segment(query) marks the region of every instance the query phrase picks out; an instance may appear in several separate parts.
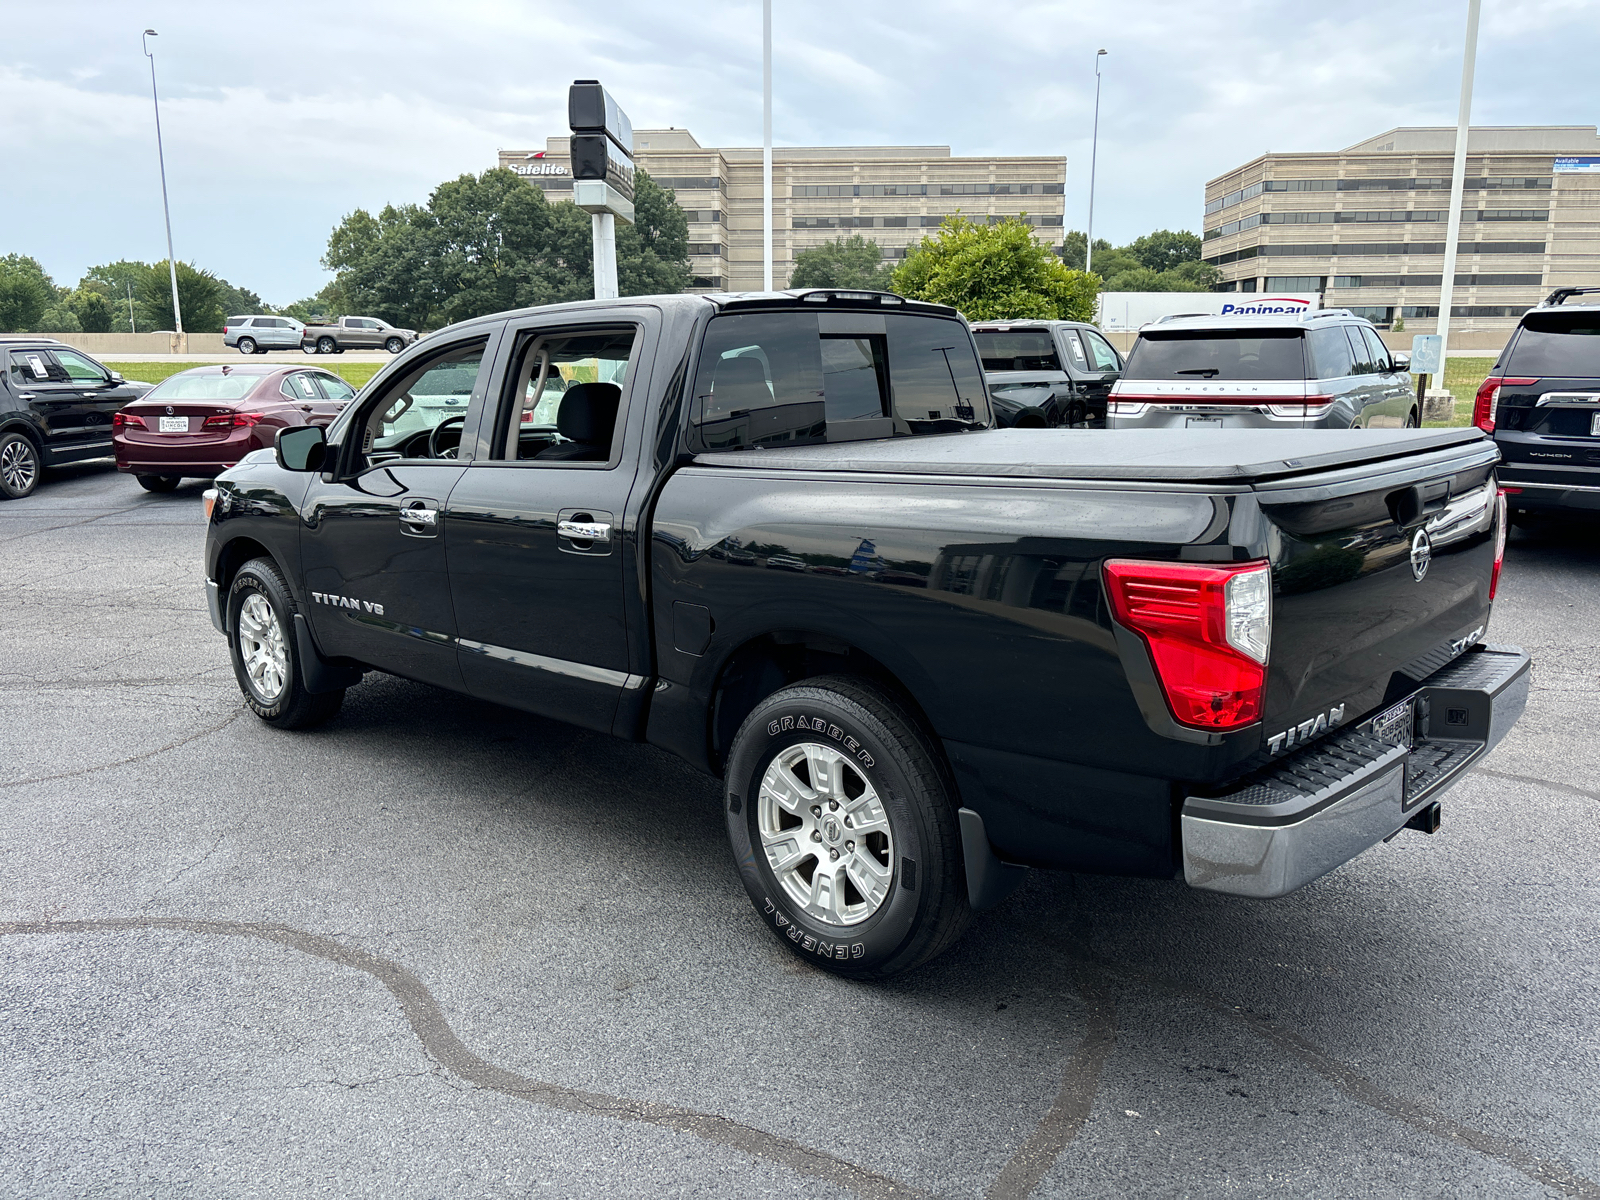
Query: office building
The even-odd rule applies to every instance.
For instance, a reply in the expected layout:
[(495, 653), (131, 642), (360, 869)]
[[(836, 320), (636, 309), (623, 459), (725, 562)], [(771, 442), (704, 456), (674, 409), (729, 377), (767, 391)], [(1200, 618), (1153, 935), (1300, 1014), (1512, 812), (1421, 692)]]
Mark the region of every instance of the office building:
[[(1387, 328), (1402, 316), (1408, 333), (1436, 330), (1456, 130), (1445, 128), (1397, 128), (1337, 152), (1267, 153), (1207, 183), (1204, 210), (1205, 259), (1221, 268), (1224, 290), (1248, 292), (1319, 292), (1326, 306), (1348, 308)], [(1559, 286), (1600, 284), (1600, 139), (1594, 126), (1473, 127), (1470, 131), (1452, 317), (1453, 331), (1509, 332), (1521, 314)]]
[[(1063, 240), (1065, 157), (954, 157), (947, 146), (892, 146), (888, 147), (775, 147), (773, 153), (774, 285), (785, 287), (798, 252), (857, 232), (877, 242), (891, 263), (954, 211), (979, 221), (1019, 216), (1033, 226), (1036, 239), (1059, 254)], [(635, 130), (635, 161), (688, 212), (692, 290), (758, 291), (762, 285), (762, 148), (703, 148), (686, 129)], [(549, 137), (542, 151), (500, 151), (499, 164), (523, 175), (554, 201), (572, 198), (567, 136)]]

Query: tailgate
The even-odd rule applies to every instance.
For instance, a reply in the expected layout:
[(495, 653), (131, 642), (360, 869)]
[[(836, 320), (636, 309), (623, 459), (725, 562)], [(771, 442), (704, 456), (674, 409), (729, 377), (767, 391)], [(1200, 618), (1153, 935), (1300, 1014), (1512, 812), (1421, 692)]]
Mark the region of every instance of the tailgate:
[(1256, 485), (1255, 495), (1268, 523), (1274, 578), (1273, 628), (1263, 735), (1269, 750), (1286, 750), (1329, 727), (1353, 721), (1391, 698), (1403, 695), (1481, 637), (1487, 624), (1496, 531), (1495, 446), (1482, 441), (1422, 455)]

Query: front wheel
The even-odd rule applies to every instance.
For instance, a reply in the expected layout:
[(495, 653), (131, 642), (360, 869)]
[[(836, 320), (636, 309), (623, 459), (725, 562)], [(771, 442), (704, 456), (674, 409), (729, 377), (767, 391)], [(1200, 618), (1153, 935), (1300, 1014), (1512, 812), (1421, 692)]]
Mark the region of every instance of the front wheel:
[(236, 348), (243, 355), (253, 355), (256, 351), (256, 343), (253, 338), (243, 337), (238, 340)]
[(385, 343), (385, 349), (392, 355), (398, 355), (404, 348), (404, 344), (401, 338), (395, 337), (390, 337)]
[(135, 475), (136, 481), (144, 490), (154, 493), (169, 493), (177, 489), (181, 482), (181, 476), (173, 475)]
[(40, 464), (39, 453), (33, 442), (26, 435), (13, 431), (0, 436), (0, 498), (13, 499), (26, 497), (34, 491), (40, 478)]
[(316, 345), (317, 354), (330, 354), (335, 353), (337, 347), (334, 338), (327, 336), (318, 338)]
[(733, 742), (726, 773), (725, 813), (733, 851), (749, 896), (766, 923), (792, 953), (822, 968), (856, 978), (883, 978), (912, 969), (943, 952), (962, 935), (970, 921), (954, 790), (935, 747), (913, 718), (887, 692), (861, 679), (830, 675), (786, 687), (761, 702), (742, 725)]
[(307, 728), (331, 718), (342, 706), (343, 690), (311, 695), (303, 688), (303, 672), (293, 632), (293, 620), (297, 607), (280, 572), (269, 559), (254, 559), (244, 565), (235, 576), (229, 591), (228, 618), (230, 649), (236, 677), (247, 706), (264, 721), (283, 729)]

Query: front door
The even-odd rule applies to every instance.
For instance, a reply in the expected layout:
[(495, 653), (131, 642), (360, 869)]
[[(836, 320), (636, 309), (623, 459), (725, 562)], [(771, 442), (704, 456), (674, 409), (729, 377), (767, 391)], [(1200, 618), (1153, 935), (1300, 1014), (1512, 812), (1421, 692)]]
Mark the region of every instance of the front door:
[(481, 428), (489, 456), (472, 462), (450, 496), (444, 521), (462, 673), (468, 690), (479, 697), (610, 733), (622, 698), (644, 682), (630, 659), (624, 588), (625, 558), (637, 551), (624, 537), (623, 518), (635, 474), (624, 465), (623, 438), (630, 397), (642, 396), (645, 380), (632, 378), (637, 362), (648, 361), (642, 328), (614, 319), (599, 326), (512, 324), (504, 339), (506, 366), (499, 406)]
[(483, 336), (438, 347), (395, 375), (338, 427), (331, 483), (324, 474), (314, 478), (304, 503), (301, 545), (307, 615), (323, 653), (351, 658), (402, 676), (458, 690), (462, 687), (440, 515), (465, 468), (458, 456), (463, 423), (475, 414), (475, 403), (482, 395), (492, 338)]

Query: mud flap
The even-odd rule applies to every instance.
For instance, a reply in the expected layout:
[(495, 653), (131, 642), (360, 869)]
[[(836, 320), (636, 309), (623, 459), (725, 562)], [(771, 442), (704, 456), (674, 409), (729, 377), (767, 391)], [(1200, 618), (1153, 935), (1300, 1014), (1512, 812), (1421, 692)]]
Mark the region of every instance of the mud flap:
[(1012, 893), (1024, 880), (1028, 871), (1027, 867), (1004, 862), (995, 855), (988, 838), (982, 816), (974, 810), (962, 807), (958, 810), (970, 907), (975, 911), (982, 911), (996, 906)]

